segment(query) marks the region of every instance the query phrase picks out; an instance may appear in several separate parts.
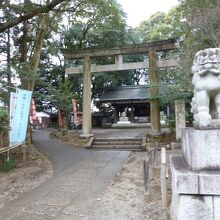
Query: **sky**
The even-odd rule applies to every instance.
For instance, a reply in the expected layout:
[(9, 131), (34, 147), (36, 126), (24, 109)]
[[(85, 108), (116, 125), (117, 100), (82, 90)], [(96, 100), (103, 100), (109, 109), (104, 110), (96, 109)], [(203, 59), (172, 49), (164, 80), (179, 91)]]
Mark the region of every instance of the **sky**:
[(177, 5), (178, 4), (178, 0), (117, 0), (122, 6), (124, 10), (124, 11), (127, 15), (127, 22), (129, 26), (135, 27), (139, 25), (141, 21), (147, 20), (150, 16), (159, 11), (164, 12), (168, 12), (170, 8)]

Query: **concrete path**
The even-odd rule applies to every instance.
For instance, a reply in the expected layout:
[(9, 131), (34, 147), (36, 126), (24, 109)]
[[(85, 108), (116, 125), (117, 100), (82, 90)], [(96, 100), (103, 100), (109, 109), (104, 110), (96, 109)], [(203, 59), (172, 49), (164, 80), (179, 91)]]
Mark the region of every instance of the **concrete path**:
[(42, 130), (40, 131), (36, 131), (34, 135), (34, 141), (39, 150), (47, 153), (54, 165), (55, 175), (49, 180), (30, 192), (26, 193), (18, 199), (6, 205), (6, 208), (0, 209), (0, 219), (27, 220), (59, 220), (98, 219), (102, 219), (102, 215), (98, 217), (93, 215), (95, 208), (100, 205), (100, 199), (114, 177), (120, 169), (122, 165), (129, 156), (130, 152), (122, 151), (90, 151), (83, 149), (76, 148), (72, 146), (50, 140), (48, 137), (49, 132)]
[(39, 151), (44, 153), (47, 154), (50, 160), (53, 164), (54, 170), (54, 174), (57, 175), (62, 172), (69, 168), (69, 167), (74, 165), (83, 160), (86, 160), (89, 156), (93, 154), (93, 152), (81, 148), (77, 148), (70, 145), (59, 142), (54, 141), (49, 138), (50, 131), (44, 130), (35, 130), (33, 133), (33, 143)]

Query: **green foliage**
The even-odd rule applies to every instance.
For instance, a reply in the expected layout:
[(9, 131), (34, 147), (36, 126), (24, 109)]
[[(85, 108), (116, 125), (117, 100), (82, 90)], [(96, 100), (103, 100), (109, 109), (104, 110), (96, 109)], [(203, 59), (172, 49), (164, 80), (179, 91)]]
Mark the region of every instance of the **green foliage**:
[(2, 69), (0, 71), (0, 88), (1, 86), (0, 91), (0, 102), (7, 103), (8, 103), (9, 99), (9, 95), (7, 91), (7, 82), (5, 80), (7, 77), (7, 68), (4, 67), (6, 66), (2, 66)]
[[(47, 36), (48, 39), (44, 49), (42, 52), (40, 66), (39, 77), (36, 83), (34, 96), (37, 101), (37, 109), (47, 108), (58, 107), (58, 103), (63, 103), (66, 107), (60, 105), (59, 108), (67, 109), (67, 104), (65, 101), (69, 103), (69, 109), (71, 106), (71, 100), (68, 101), (63, 99), (69, 96), (64, 89), (64, 98), (61, 94), (62, 92), (60, 81), (64, 82), (65, 67), (59, 49), (63, 47), (74, 48), (75, 50), (96, 47), (111, 47), (123, 44), (128, 37), (131, 41), (133, 40), (126, 35), (126, 25), (124, 21), (124, 16), (122, 11), (118, 4), (113, 0), (90, 0), (85, 2), (80, 0), (74, 2), (70, 1), (63, 4), (63, 7), (58, 9), (55, 13), (55, 17), (51, 18), (48, 29), (51, 30), (51, 24), (54, 31), (59, 33), (55, 35), (51, 31)], [(69, 84), (70, 96), (77, 96), (79, 102), (81, 107), (82, 87), (82, 75), (75, 75), (70, 77), (71, 84)], [(66, 21), (58, 23), (54, 20), (56, 17), (60, 9), (67, 18), (68, 16), (68, 25), (66, 25)], [(53, 64), (51, 61), (51, 56), (58, 58), (59, 66)], [(65, 65), (75, 65), (82, 64), (82, 61), (71, 61)]]
[[(166, 14), (162, 12), (158, 12), (151, 16), (148, 20), (144, 21), (136, 28), (136, 32), (140, 34), (141, 41), (146, 42), (161, 40), (164, 40), (172, 38), (181, 37), (185, 35), (188, 30), (185, 24), (185, 18), (181, 8), (178, 6), (173, 8)], [(192, 94), (184, 91), (190, 91), (191, 87), (191, 81), (189, 75), (190, 71), (186, 73), (180, 66), (174, 69), (158, 69), (159, 85), (159, 97), (161, 105), (165, 106), (171, 102), (175, 99), (181, 97), (187, 99)], [(170, 52), (162, 52), (158, 53), (158, 59), (164, 59), (175, 58), (177, 59), (182, 56), (180, 52), (185, 52), (181, 44), (178, 50)]]
[(84, 10), (78, 10), (77, 17), (71, 18), (70, 16), (69, 21), (70, 25), (68, 28), (64, 27), (64, 43), (68, 48), (79, 49), (89, 48), (96, 47), (107, 47), (114, 44), (116, 46), (122, 43), (124, 36), (125, 22), (123, 17), (123, 13), (116, 1), (112, 0), (89, 0), (84, 6)]
[(166, 123), (168, 126), (170, 130), (171, 128), (171, 130), (175, 128), (175, 117), (176, 116), (172, 115), (168, 117), (167, 116)]
[(12, 159), (8, 161), (7, 159), (3, 164), (0, 165), (0, 171), (3, 172), (8, 172), (13, 169), (16, 168), (16, 164), (15, 160)]
[(62, 82), (62, 78), (64, 74), (65, 68), (62, 66), (58, 66), (51, 63), (49, 58), (46, 52), (41, 55), (43, 55), (42, 58), (39, 68), (39, 78), (36, 82), (33, 96), (35, 100), (37, 109), (38, 111), (49, 110), (56, 106), (53, 99), (54, 95), (54, 91), (57, 91), (60, 82), (61, 83)]
[(54, 8), (57, 6), (64, 6), (63, 2), (70, 2), (68, 1), (62, 0), (58, 0), (44, 1), (38, 2), (30, 0), (25, 0), (23, 1), (1, 1), (0, 3), (1, 9), (0, 20), (1, 24), (0, 28), (0, 32), (3, 32), (8, 29), (16, 26), (21, 23), (24, 23), (33, 18), (40, 16), (44, 13), (44, 14), (48, 13), (52, 10), (56, 10)]
[[(32, 81), (37, 79), (34, 96), (37, 100), (37, 109), (41, 106), (41, 110), (55, 106), (67, 110), (70, 106), (72, 96), (77, 96), (79, 101), (82, 96), (82, 76), (76, 75), (70, 77), (71, 82), (69, 85), (57, 83), (64, 80), (65, 68), (59, 48), (66, 47), (78, 50), (89, 48), (105, 48), (116, 47), (122, 45), (168, 39), (175, 37), (180, 37), (181, 41), (179, 50), (174, 53), (162, 53), (158, 55), (159, 60), (165, 57), (174, 57), (181, 58), (180, 65), (177, 69), (171, 71), (163, 70), (158, 71), (160, 79), (159, 87), (165, 91), (160, 97), (162, 105), (165, 105), (178, 96), (188, 99), (192, 93), (187, 92), (191, 89), (190, 75), (193, 56), (199, 50), (207, 47), (218, 46), (220, 39), (219, 0), (180, 0), (180, 5), (170, 10), (167, 14), (158, 12), (151, 16), (147, 21), (143, 21), (135, 30), (128, 29), (125, 22), (125, 15), (119, 4), (114, 0), (78, 0), (76, 1), (66, 1), (54, 10), (49, 13), (46, 20), (47, 24), (47, 29), (41, 57), (39, 74), (30, 70), (31, 56), (34, 50), (33, 45), (38, 32), (38, 18), (32, 18), (28, 23), (26, 37), (22, 25), (13, 28), (11, 36), (16, 46), (16, 50), (13, 54), (13, 57), (16, 68), (15, 69), (23, 81)], [(105, 74), (101, 73), (94, 74), (92, 77), (92, 96), (94, 99), (98, 98), (104, 89), (111, 86), (140, 84), (149, 82), (147, 70), (130, 71), (118, 72)], [(10, 4), (10, 1), (5, 1), (3, 8), (3, 13), (0, 18), (1, 21), (6, 21), (17, 17), (18, 15), (28, 11), (32, 8), (37, 7), (31, 0), (25, 5), (19, 1)], [(139, 61), (143, 60), (143, 55), (137, 55), (133, 56), (124, 56), (125, 62)], [(21, 53), (24, 48), (24, 39), (28, 46), (27, 61), (20, 63), (21, 59)], [(0, 48), (5, 54), (6, 48), (6, 36), (3, 32), (0, 36)], [(93, 60), (94, 63), (101, 64), (112, 63), (112, 58), (107, 57)], [(66, 65), (76, 66), (83, 63), (81, 60), (68, 62)], [(54, 57), (59, 61), (59, 65), (53, 63)], [(173, 84), (171, 89), (167, 84)], [(68, 18), (68, 23), (63, 17)]]
[(53, 90), (53, 94), (52, 98), (53, 102), (58, 109), (65, 111), (71, 111), (72, 107), (71, 102), (72, 104), (72, 98), (76, 97), (76, 95), (72, 92), (70, 84), (71, 83), (67, 81), (63, 83), (60, 83), (58, 87), (58, 88)]
[(171, 84), (160, 83), (159, 86), (159, 95), (160, 105), (161, 107), (165, 107), (170, 104), (174, 102), (174, 100), (183, 99), (188, 102), (191, 100), (192, 96), (192, 91), (187, 90), (183, 90), (177, 85), (179, 84), (169, 85)]
[(167, 14), (160, 12), (158, 12), (153, 15), (147, 20), (142, 22), (136, 29), (137, 33), (140, 35), (141, 41), (146, 42), (153, 41), (171, 39), (169, 38), (177, 37), (178, 33), (175, 29), (175, 27), (172, 22), (176, 21), (173, 19), (174, 14), (176, 16), (172, 11), (172, 14)]
[(179, 52), (181, 57), (179, 70), (184, 77), (182, 82), (185, 82), (185, 89), (188, 83), (188, 89), (191, 89), (191, 69), (194, 56), (196, 52), (202, 49), (219, 46), (220, 32), (219, 25), (220, 27), (220, 19), (219, 21), (220, 13), (220, 2), (217, 0), (180, 0), (180, 4), (177, 9), (180, 16), (179, 25), (177, 26), (181, 27), (180, 35), (182, 40), (180, 44)]
[(206, 47), (219, 47), (220, 43), (220, 28), (219, 30), (220, 22), (220, 4), (219, 0), (192, 0), (188, 1), (184, 0), (180, 0), (181, 4), (182, 10), (186, 18), (186, 21), (191, 31), (191, 33), (195, 38), (197, 43), (201, 42), (203, 47), (202, 49)]
[(28, 62), (22, 62), (24, 63), (19, 63), (15, 64), (15, 69), (19, 75), (22, 82), (26, 83), (31, 82), (36, 80), (34, 79), (36, 79), (38, 75), (37, 71), (33, 71), (30, 66), (30, 63)]
[(2, 108), (0, 108), (0, 133), (4, 132), (3, 133), (8, 131), (9, 127), (9, 118), (8, 111)]
[[(177, 69), (170, 71), (164, 70), (157, 71), (160, 78), (160, 88), (164, 87), (167, 83), (172, 84), (172, 88), (167, 91), (167, 96), (162, 95), (160, 98), (163, 105), (177, 96), (179, 96), (185, 99), (189, 99), (191, 96), (190, 90), (192, 90), (191, 79), (191, 68), (194, 55), (199, 50), (209, 47), (218, 47), (220, 42), (220, 2), (217, 0), (180, 0), (180, 4), (176, 7), (172, 9), (166, 14), (160, 12), (156, 13), (147, 20), (141, 23), (139, 27), (136, 28), (137, 33), (140, 33), (141, 39), (146, 42), (150, 41), (167, 39), (173, 37), (179, 37), (181, 41), (180, 42), (178, 51), (174, 54), (174, 57), (180, 58), (179, 65)], [(178, 92), (183, 91), (185, 92)]]

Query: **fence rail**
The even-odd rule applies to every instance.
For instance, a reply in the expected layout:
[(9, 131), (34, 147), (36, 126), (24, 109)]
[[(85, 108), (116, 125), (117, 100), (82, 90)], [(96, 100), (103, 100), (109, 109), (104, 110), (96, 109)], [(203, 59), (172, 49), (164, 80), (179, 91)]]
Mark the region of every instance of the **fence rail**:
[(15, 144), (7, 147), (1, 148), (0, 149), (0, 153), (3, 153), (15, 148), (19, 147), (20, 146), (24, 144), (22, 143), (18, 143), (20, 144)]
[(148, 189), (148, 186), (153, 177), (154, 173), (154, 168), (157, 164), (157, 157), (158, 143), (156, 143), (155, 146), (148, 149), (147, 158), (147, 160), (144, 160), (143, 166), (144, 170), (144, 181), (145, 191), (149, 190)]
[[(25, 146), (25, 143), (16, 143), (18, 144), (13, 144), (13, 145), (2, 148), (0, 148), (0, 154), (7, 152), (8, 153), (7, 156), (7, 161), (9, 161), (10, 150), (14, 149), (20, 146)], [(26, 147), (23, 147), (22, 152), (23, 150), (23, 162), (27, 161), (26, 160)]]

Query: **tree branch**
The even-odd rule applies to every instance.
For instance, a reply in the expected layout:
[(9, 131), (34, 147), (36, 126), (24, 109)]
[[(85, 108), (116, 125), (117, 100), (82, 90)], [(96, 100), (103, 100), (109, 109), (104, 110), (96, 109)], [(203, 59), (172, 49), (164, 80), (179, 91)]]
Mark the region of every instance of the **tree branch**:
[[(24, 21), (28, 20), (39, 14), (46, 13), (50, 11), (55, 7), (61, 3), (67, 1), (65, 0), (53, 0), (51, 3), (44, 6), (36, 7), (32, 9), (29, 13), (25, 13), (25, 14), (15, 18), (12, 20), (5, 23), (1, 23), (0, 26), (0, 33), (3, 32), (9, 28), (13, 27)], [(1, 5), (3, 1), (1, 0), (0, 1), (0, 5)]]

